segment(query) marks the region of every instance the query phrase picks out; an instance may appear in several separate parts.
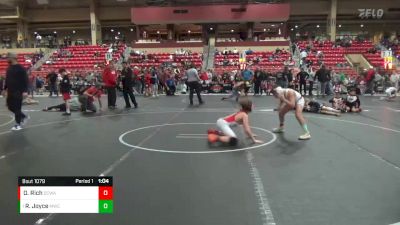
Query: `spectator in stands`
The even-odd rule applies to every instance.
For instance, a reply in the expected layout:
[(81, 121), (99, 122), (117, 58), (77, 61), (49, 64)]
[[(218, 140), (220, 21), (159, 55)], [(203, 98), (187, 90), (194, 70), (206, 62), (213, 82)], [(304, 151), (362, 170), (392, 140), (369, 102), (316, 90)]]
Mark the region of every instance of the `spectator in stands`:
[(233, 50), (233, 54), (238, 54), (238, 51), (235, 47)]
[(306, 50), (304, 49), (303, 49), (300, 54), (300, 59), (304, 61), (306, 59), (308, 55)]
[(191, 68), (186, 71), (187, 82), (190, 90), (189, 95), (190, 105), (193, 105), (193, 95), (195, 91), (200, 105), (204, 103), (201, 97), (201, 87), (199, 81), (200, 83), (200, 78), (196, 69), (194, 65), (191, 65)]
[(116, 107), (116, 93), (117, 79), (117, 75), (114, 66), (113, 62), (112, 61), (108, 64), (110, 65), (106, 65), (103, 71), (102, 78), (104, 85), (107, 91), (108, 99), (108, 108), (111, 109), (115, 109)]
[(23, 97), (27, 96), (28, 86), (28, 76), (26, 71), (24, 67), (19, 64), (17, 60), (17, 55), (13, 53), (8, 53), (8, 61), (9, 67), (7, 68), (6, 75), (5, 85), (3, 93), (7, 97), (6, 102), (9, 110), (14, 113), (16, 123), (11, 130), (16, 131), (21, 130), (23, 125), (29, 117), (25, 115), (22, 111), (22, 105)]
[(53, 96), (53, 92), (58, 98), (58, 95), (57, 82), (58, 76), (54, 70), (50, 72), (47, 76), (47, 80), (49, 85), (49, 89), (50, 93), (49, 92), (49, 97), (51, 97)]
[(304, 90), (304, 95), (306, 95), (307, 91), (307, 89), (306, 84), (308, 79), (310, 75), (305, 71), (304, 67), (301, 67), (300, 70), (300, 72), (296, 75), (297, 79), (299, 82), (299, 91), (301, 95), (303, 88)]
[(247, 49), (245, 53), (247, 54), (245, 55), (249, 55), (253, 54), (253, 52), (249, 47), (248, 51)]
[(129, 66), (128, 66), (127, 62), (122, 62), (123, 68), (121, 72), (121, 78), (122, 88), (124, 99), (126, 104), (125, 108), (130, 110), (131, 106), (129, 99), (130, 97), (130, 99), (134, 105), (135, 108), (139, 107), (138, 106), (135, 97), (133, 93), (133, 87), (134, 83), (133, 72)]
[(322, 65), (320, 69), (316, 72), (314, 79), (314, 82), (317, 78), (320, 84), (320, 87), (321, 95), (324, 96), (326, 95), (326, 93), (328, 82), (330, 79), (330, 74), (329, 70), (326, 69), (325, 65)]

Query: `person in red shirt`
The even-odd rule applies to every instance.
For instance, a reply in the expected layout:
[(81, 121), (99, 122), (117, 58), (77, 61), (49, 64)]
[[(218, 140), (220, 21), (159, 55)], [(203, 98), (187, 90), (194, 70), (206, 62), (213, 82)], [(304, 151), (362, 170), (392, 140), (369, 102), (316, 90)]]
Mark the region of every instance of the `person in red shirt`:
[(106, 66), (105, 67), (103, 71), (102, 77), (105, 89), (107, 90), (108, 100), (108, 108), (111, 109), (115, 109), (116, 107), (116, 94), (117, 78), (117, 74), (115, 70), (113, 62), (110, 62), (110, 64)]
[(200, 74), (200, 78), (203, 82), (204, 85), (205, 81), (209, 80), (208, 79), (208, 75), (206, 71), (202, 71), (201, 76)]
[(249, 124), (249, 115), (252, 111), (253, 105), (251, 100), (247, 98), (242, 98), (239, 102), (240, 107), (241, 105), (241, 110), (237, 112), (224, 117), (217, 120), (217, 126), (220, 130), (210, 129), (208, 131), (208, 142), (213, 143), (217, 142), (226, 143), (232, 145), (237, 145), (238, 141), (237, 136), (231, 127), (239, 124), (243, 126), (244, 133), (252, 140), (254, 144), (259, 144), (264, 142), (256, 139), (256, 135), (253, 133)]
[(374, 93), (374, 79), (376, 72), (374, 69), (370, 69), (369, 71), (368, 69), (366, 76), (365, 81), (367, 85), (367, 90), (364, 92), (370, 92), (372, 96)]
[(147, 96), (151, 96), (152, 91), (151, 90), (151, 75), (149, 71), (147, 71), (144, 77), (145, 88), (145, 92), (144, 95)]
[(102, 105), (101, 96), (103, 93), (100, 88), (100, 85), (95, 85), (97, 86), (92, 86), (83, 92), (83, 94), (79, 96), (79, 101), (81, 104), (81, 109), (83, 112), (87, 112), (88, 110), (92, 112), (96, 112), (97, 110), (95, 105), (94, 104), (94, 100), (97, 99), (99, 104), (100, 112), (102, 109)]

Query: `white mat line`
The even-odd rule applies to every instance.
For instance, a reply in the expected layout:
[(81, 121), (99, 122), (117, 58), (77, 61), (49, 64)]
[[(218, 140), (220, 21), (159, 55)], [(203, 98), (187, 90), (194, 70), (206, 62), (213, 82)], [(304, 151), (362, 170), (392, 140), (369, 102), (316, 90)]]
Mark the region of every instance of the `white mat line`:
[(17, 151), (13, 151), (15, 152), (11, 152), (0, 156), (0, 160), (3, 159), (4, 159), (17, 153)]
[(263, 221), (263, 225), (276, 225), (273, 214), (272, 213), (263, 184), (261, 177), (257, 168), (253, 154), (249, 151), (247, 151), (247, 161), (250, 168), (250, 175), (252, 179), (254, 187), (254, 191), (257, 199), (258, 199), (259, 208), (261, 217)]

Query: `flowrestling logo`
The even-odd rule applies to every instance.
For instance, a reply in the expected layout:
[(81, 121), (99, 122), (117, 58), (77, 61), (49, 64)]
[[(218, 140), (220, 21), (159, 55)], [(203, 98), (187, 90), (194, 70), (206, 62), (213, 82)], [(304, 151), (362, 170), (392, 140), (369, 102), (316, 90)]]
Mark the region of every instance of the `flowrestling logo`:
[(382, 9), (358, 9), (359, 13), (359, 17), (362, 19), (368, 19), (372, 18), (373, 19), (380, 19), (382, 18), (384, 14), (384, 10)]

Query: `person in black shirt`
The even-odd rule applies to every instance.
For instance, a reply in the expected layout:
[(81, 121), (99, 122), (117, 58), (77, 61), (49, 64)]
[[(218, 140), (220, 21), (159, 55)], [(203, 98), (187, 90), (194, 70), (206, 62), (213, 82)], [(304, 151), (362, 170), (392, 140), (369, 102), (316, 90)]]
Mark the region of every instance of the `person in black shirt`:
[(70, 93), (71, 95), (71, 90), (72, 86), (67, 73), (65, 69), (63, 68), (62, 67), (59, 71), (62, 77), (62, 79), (60, 83), (60, 91), (63, 97), (66, 107), (66, 112), (62, 114), (67, 116), (71, 115), (69, 100), (71, 99)]
[(313, 100), (307, 99), (305, 99), (305, 106), (303, 109), (303, 111), (307, 112), (325, 114), (330, 115), (339, 116), (341, 115), (341, 111), (339, 110), (337, 110), (331, 107), (326, 106), (323, 104)]
[(121, 78), (123, 94), (126, 105), (125, 108), (127, 109), (131, 108), (131, 105), (129, 99), (130, 97), (130, 99), (134, 105), (135, 108), (139, 107), (138, 106), (135, 97), (133, 93), (133, 87), (134, 83), (133, 76), (133, 72), (131, 68), (127, 65), (127, 62), (123, 62), (123, 68), (121, 72)]
[(306, 95), (307, 91), (306, 86), (306, 82), (309, 77), (309, 74), (305, 71), (303, 67), (301, 67), (301, 71), (297, 74), (297, 80), (299, 80), (299, 90), (300, 94), (301, 94), (304, 86), (304, 95)]
[(58, 78), (57, 74), (53, 71), (47, 75), (47, 77), (49, 85), (49, 90), (50, 92), (49, 97), (52, 97), (53, 93), (57, 95), (55, 96), (58, 96), (57, 83), (57, 78)]
[(289, 72), (288, 69), (289, 68), (285, 66), (283, 72), (278, 72), (276, 76), (276, 81), (277, 85), (283, 88), (287, 88), (288, 84), (288, 76), (287, 76)]
[(293, 76), (292, 72), (288, 68), (286, 69), (285, 67), (284, 73), (286, 74), (287, 80), (287, 87), (293, 89), (294, 89)]
[(23, 125), (29, 117), (25, 115), (22, 111), (22, 105), (23, 97), (27, 96), (28, 86), (28, 76), (25, 68), (18, 64), (16, 54), (10, 53), (9, 52), (8, 57), (9, 68), (8, 66), (6, 73), (6, 77), (4, 91), (6, 92), (7, 98), (6, 102), (9, 110), (15, 114), (15, 118), (16, 124), (11, 130), (21, 130)]
[(330, 79), (330, 71), (326, 69), (325, 65), (322, 65), (320, 69), (316, 72), (316, 74), (314, 78), (314, 82), (317, 78), (320, 83), (321, 93), (321, 95), (325, 96), (326, 95), (326, 91), (328, 83), (328, 82)]
[(258, 68), (257, 68), (254, 73), (254, 96), (259, 94), (261, 92), (262, 95), (261, 83), (262, 75), (262, 71)]
[(346, 108), (346, 112), (361, 112), (362, 110), (360, 106), (361, 104), (360, 100), (356, 92), (356, 90), (355, 88), (351, 88), (350, 90), (349, 88), (348, 94), (345, 101)]

